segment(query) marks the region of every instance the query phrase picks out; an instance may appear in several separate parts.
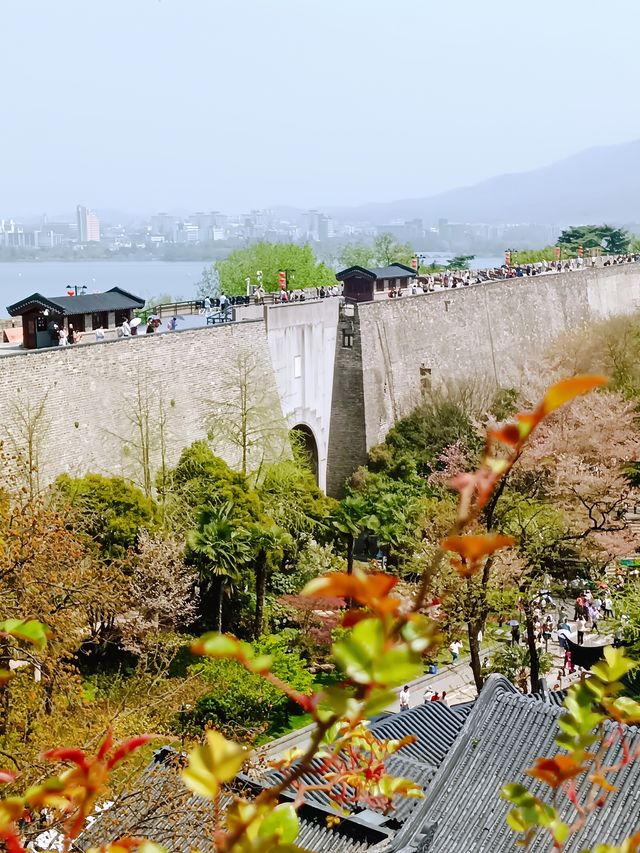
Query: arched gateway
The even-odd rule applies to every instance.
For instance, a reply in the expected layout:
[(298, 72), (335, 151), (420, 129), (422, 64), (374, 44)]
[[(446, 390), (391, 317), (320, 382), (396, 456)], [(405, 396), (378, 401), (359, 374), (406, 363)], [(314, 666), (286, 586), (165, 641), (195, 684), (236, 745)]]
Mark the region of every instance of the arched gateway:
[(319, 485), (319, 457), (317, 441), (311, 428), (305, 424), (298, 424), (293, 427), (291, 431), (294, 435), (294, 439), (305, 457), (314, 476), (317, 484)]

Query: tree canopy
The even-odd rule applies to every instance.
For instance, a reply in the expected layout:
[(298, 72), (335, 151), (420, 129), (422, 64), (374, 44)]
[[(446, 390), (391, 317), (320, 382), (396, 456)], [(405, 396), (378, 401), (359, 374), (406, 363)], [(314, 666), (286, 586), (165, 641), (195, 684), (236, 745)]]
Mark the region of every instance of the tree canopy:
[[(302, 246), (290, 243), (278, 243), (260, 242), (246, 248), (233, 250), (227, 258), (217, 261), (215, 265), (221, 291), (228, 295), (244, 295), (246, 291), (246, 279), (249, 278), (253, 284), (258, 284), (260, 271), (262, 284), (266, 291), (276, 291), (279, 287), (279, 271), (286, 271), (288, 289), (294, 289), (335, 285), (336, 281), (334, 272), (323, 263), (318, 262), (310, 246)], [(204, 276), (207, 280), (211, 277), (205, 272)]]
[(409, 265), (414, 254), (410, 245), (399, 241), (390, 234), (384, 233), (377, 236), (371, 244), (358, 243), (345, 245), (340, 252), (339, 259), (344, 266), (382, 267), (397, 263)]
[(72, 478), (67, 475), (60, 475), (55, 482), (53, 490), (58, 503), (68, 505), (78, 526), (89, 536), (110, 556), (119, 555), (135, 544), (140, 529), (155, 530), (158, 525), (158, 506), (133, 484), (121, 477), (106, 477), (96, 474), (89, 474), (80, 478)]
[(619, 254), (627, 252), (630, 244), (630, 235), (623, 229), (604, 224), (599, 226), (593, 225), (574, 226), (566, 229), (558, 236), (557, 246), (566, 246), (574, 253), (580, 245), (586, 251), (590, 249), (601, 249), (608, 254)]

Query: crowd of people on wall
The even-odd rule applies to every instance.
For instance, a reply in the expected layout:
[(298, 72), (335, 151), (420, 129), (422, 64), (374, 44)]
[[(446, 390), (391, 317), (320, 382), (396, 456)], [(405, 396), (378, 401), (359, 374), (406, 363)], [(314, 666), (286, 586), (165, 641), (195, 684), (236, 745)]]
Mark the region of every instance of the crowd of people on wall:
[[(404, 295), (416, 295), (482, 284), (486, 282), (576, 271), (594, 266), (599, 260), (602, 267), (640, 261), (640, 253), (553, 261), (545, 261), (481, 270), (447, 270), (418, 275), (405, 287), (393, 287), (388, 290), (389, 298), (398, 298)], [(208, 317), (216, 315), (228, 321), (232, 319), (230, 308), (243, 305), (270, 303), (288, 303), (342, 296), (342, 285), (338, 283), (332, 286), (324, 285), (303, 289), (288, 290), (284, 289), (267, 293), (260, 284), (250, 296), (228, 297), (223, 291), (218, 298), (206, 297), (199, 302), (200, 313)], [(80, 343), (86, 334), (75, 329), (71, 322), (66, 326), (53, 323), (49, 329), (52, 346), (66, 346)], [(117, 338), (128, 338), (138, 335), (138, 329), (142, 321), (138, 317), (129, 321), (125, 320), (116, 330)], [(156, 333), (162, 326), (161, 318), (152, 315), (147, 321), (143, 332), (148, 335)], [(105, 341), (105, 328), (100, 327), (94, 330), (96, 342)], [(167, 322), (167, 331), (176, 331), (178, 318), (174, 316)]]
[[(629, 254), (587, 258), (574, 258), (566, 260), (546, 261), (524, 264), (518, 264), (483, 270), (442, 271), (417, 276), (407, 289), (410, 295), (481, 284), (493, 281), (578, 271), (587, 268), (592, 268), (597, 265), (608, 266), (637, 262), (640, 260), (640, 254)], [(399, 292), (390, 292), (389, 296), (400, 296)]]
[(255, 304), (262, 304), (267, 301), (283, 303), (304, 301), (318, 299), (341, 296), (342, 294), (342, 285), (337, 283), (333, 286), (323, 285), (317, 287), (301, 288), (291, 290), (282, 288), (277, 291), (267, 293), (261, 285), (255, 288), (252, 295), (253, 300)]

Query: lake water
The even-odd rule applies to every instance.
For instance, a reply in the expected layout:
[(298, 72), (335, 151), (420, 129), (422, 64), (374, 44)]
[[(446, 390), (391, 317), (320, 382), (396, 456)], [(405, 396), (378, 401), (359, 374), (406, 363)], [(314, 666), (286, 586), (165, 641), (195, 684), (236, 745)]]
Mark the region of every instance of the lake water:
[(104, 291), (116, 286), (147, 299), (163, 295), (170, 295), (173, 300), (195, 298), (197, 286), (206, 263), (201, 261), (193, 262), (127, 261), (49, 262), (34, 261), (30, 262), (0, 262), (0, 316), (8, 316), (5, 307), (36, 291), (46, 296), (63, 296), (69, 287), (87, 285), (87, 292)]

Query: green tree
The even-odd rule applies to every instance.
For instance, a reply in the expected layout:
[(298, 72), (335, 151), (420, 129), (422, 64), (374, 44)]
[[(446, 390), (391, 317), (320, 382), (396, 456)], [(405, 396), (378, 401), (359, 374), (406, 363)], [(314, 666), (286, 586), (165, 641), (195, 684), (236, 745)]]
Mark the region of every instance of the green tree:
[[(227, 660), (210, 661), (197, 664), (193, 668), (212, 689), (199, 699), (192, 713), (192, 720), (199, 729), (209, 724), (213, 724), (230, 734), (241, 735), (243, 740), (250, 740), (286, 725), (291, 711), (291, 702), (279, 689), (257, 675), (250, 673), (238, 662)], [(295, 650), (290, 631), (284, 631), (280, 635), (266, 637), (253, 645), (256, 653), (273, 655), (272, 673), (303, 694), (309, 694), (312, 690), (313, 679), (299, 653)]]
[(453, 270), (468, 270), (470, 262), (474, 259), (475, 255), (457, 255), (452, 258), (447, 265), (447, 268)]
[(374, 255), (374, 250), (372, 244), (347, 244), (340, 250), (339, 259), (340, 263), (346, 268), (354, 266), (368, 267), (375, 266), (376, 262)]
[(630, 236), (624, 229), (616, 228), (606, 224), (600, 226), (592, 225), (574, 226), (564, 230), (558, 238), (557, 245), (567, 247), (574, 253), (581, 244), (585, 251), (592, 248), (602, 249), (606, 254), (619, 254), (627, 252), (629, 248)]
[(381, 266), (386, 266), (397, 263), (410, 265), (413, 255), (413, 251), (410, 245), (406, 243), (402, 243), (395, 239), (391, 234), (383, 233), (376, 237), (373, 244), (374, 253), (377, 263)]
[(295, 540), (295, 546), (299, 547), (312, 538), (321, 541), (326, 539), (329, 523), (329, 516), (337, 501), (324, 495), (317, 485), (313, 474), (295, 458), (282, 460), (265, 467), (263, 477), (257, 488), (266, 514)]
[(96, 542), (109, 558), (121, 556), (129, 548), (135, 545), (139, 531), (143, 528), (151, 532), (157, 529), (159, 522), (158, 506), (138, 488), (121, 477), (106, 477), (96, 474), (89, 474), (80, 478), (72, 478), (65, 474), (58, 477), (52, 487), (54, 501), (60, 506), (68, 506), (75, 526)]
[(227, 367), (220, 395), (217, 401), (211, 401), (212, 410), (207, 419), (208, 437), (212, 443), (234, 454), (236, 466), (244, 476), (252, 472), (258, 479), (264, 462), (284, 457), (291, 447), (288, 428), (281, 414), (280, 405), (272, 385), (268, 380), (269, 367), (252, 354), (243, 354)]
[(253, 553), (253, 561), (255, 580), (255, 607), (253, 625), (253, 636), (257, 641), (263, 632), (265, 617), (265, 603), (269, 573), (271, 569), (278, 565), (291, 540), (288, 534), (269, 519), (265, 517), (261, 523), (252, 525), (248, 533), (249, 543)]
[(212, 506), (220, 507), (230, 502), (234, 509), (234, 516), (239, 523), (246, 526), (256, 520), (263, 511), (258, 493), (248, 486), (246, 479), (242, 474), (232, 470), (224, 460), (215, 455), (206, 441), (196, 441), (182, 452), (177, 465), (167, 476), (167, 502), (170, 507), (168, 511), (173, 527), (178, 530), (184, 530), (194, 526), (201, 508)]
[[(468, 411), (461, 400), (436, 396), (426, 401), (410, 415), (397, 423), (386, 436), (385, 444), (389, 452), (387, 456), (374, 448), (370, 455), (375, 468), (379, 470), (389, 470), (406, 456), (414, 460), (418, 473), (423, 476), (427, 476), (437, 468), (438, 460), (444, 449), (460, 442), (463, 451), (472, 456), (480, 450), (480, 442), (473, 418), (473, 413)], [(382, 465), (374, 464), (376, 459), (382, 459)], [(405, 463), (406, 471), (410, 470), (410, 466)]]
[(378, 266), (382, 267), (397, 263), (409, 265), (414, 254), (410, 245), (399, 241), (390, 234), (384, 233), (377, 236), (371, 244), (351, 244), (344, 246), (340, 253), (340, 262), (346, 267), (354, 266), (373, 267)]
[(362, 533), (368, 533), (376, 542), (378, 547), (385, 549), (394, 564), (402, 565), (416, 546), (418, 532), (419, 502), (419, 493), (413, 485), (400, 480), (395, 480), (383, 473), (359, 469), (352, 477), (345, 496), (334, 516), (334, 528), (346, 538), (348, 571), (351, 571), (354, 540)]
[(257, 273), (261, 271), (263, 288), (268, 291), (276, 291), (279, 287), (279, 271), (286, 271), (289, 289), (325, 286), (336, 284), (335, 273), (324, 264), (317, 261), (310, 247), (287, 243), (276, 243), (260, 242), (246, 248), (234, 250), (227, 258), (216, 262), (215, 267), (221, 291), (229, 295), (244, 295), (246, 291), (246, 280), (250, 279), (254, 284), (258, 281)]
[(252, 555), (248, 531), (234, 523), (232, 504), (227, 503), (222, 506), (203, 508), (199, 514), (197, 529), (190, 531), (187, 537), (187, 559), (198, 567), (203, 595), (210, 600), (212, 606), (214, 630), (222, 631), (223, 607), (223, 600), (231, 585), (239, 579), (241, 567), (249, 563)]
[[(521, 645), (502, 645), (492, 654), (488, 666), (482, 669), (485, 677), (492, 673), (501, 673), (510, 681), (524, 692), (528, 692), (528, 676), (531, 666), (531, 650)], [(546, 675), (553, 668), (553, 654), (543, 652), (538, 656), (537, 651), (533, 653), (539, 675)]]

